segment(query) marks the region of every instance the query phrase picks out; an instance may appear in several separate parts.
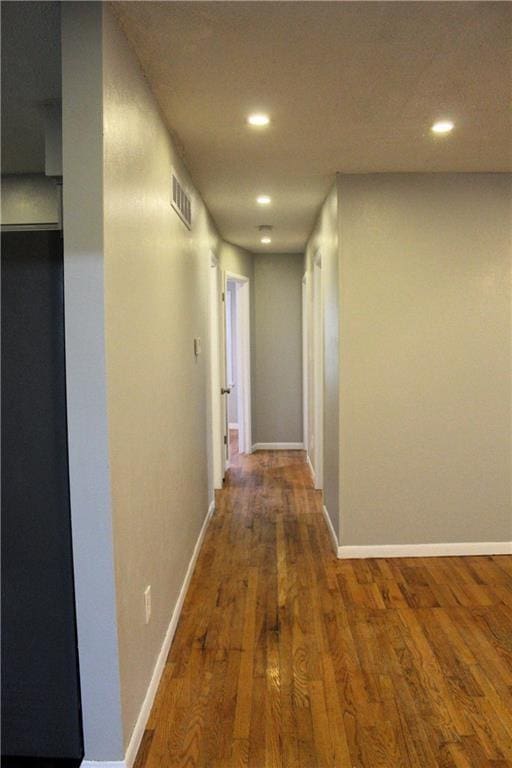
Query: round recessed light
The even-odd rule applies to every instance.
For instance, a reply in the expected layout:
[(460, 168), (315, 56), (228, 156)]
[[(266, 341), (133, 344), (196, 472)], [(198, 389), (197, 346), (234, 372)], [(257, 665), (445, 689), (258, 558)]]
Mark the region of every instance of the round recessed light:
[(247, 121), (249, 125), (257, 127), (261, 127), (269, 125), (270, 120), (269, 116), (263, 113), (255, 113), (248, 116)]
[(261, 205), (267, 205), (271, 203), (271, 197), (267, 195), (260, 195), (256, 198), (256, 202)]
[(432, 132), (438, 134), (446, 134), (452, 131), (454, 127), (454, 123), (450, 120), (442, 120), (434, 123), (431, 128)]
[(271, 243), (271, 238), (267, 236), (261, 238), (261, 243), (263, 244), (267, 244)]

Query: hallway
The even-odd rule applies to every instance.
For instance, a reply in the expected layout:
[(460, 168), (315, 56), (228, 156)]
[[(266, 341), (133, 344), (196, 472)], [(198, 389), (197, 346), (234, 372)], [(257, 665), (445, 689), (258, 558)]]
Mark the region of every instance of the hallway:
[(334, 557), (321, 511), (321, 494), (313, 489), (302, 451), (263, 451), (239, 457), (228, 473), (226, 488), (217, 494), (217, 509), (210, 523), (136, 763), (136, 768), (216, 768), (294, 766), (305, 768), (505, 768), (512, 765), (512, 563), (510, 557), (483, 557), (342, 561)]

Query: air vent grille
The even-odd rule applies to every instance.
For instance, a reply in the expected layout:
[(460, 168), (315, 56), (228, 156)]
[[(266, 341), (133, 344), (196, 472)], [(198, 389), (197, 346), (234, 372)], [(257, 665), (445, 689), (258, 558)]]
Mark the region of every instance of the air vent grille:
[(171, 205), (184, 224), (190, 229), (192, 224), (192, 213), (191, 198), (186, 193), (182, 184), (174, 172), (172, 174), (172, 196)]

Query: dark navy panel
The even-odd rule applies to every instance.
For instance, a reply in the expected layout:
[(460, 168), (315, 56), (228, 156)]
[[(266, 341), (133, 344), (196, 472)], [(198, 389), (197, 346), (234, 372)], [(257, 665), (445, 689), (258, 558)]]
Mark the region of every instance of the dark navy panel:
[(44, 758), (79, 758), (83, 755), (81, 724), (70, 518), (65, 377), (63, 263), (61, 234), (55, 230), (1, 233), (2, 405), (2, 755)]

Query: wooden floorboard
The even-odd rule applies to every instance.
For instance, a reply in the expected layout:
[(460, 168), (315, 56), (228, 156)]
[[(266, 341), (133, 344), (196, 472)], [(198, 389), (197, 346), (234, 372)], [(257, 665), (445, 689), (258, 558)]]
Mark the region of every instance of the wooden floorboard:
[(322, 512), (321, 493), (314, 490), (303, 452), (258, 452), (248, 457), (234, 451), (225, 489), (217, 494), (217, 507), (208, 528), (136, 764), (140, 768), (512, 768), (512, 558), (505, 556), (389, 559), (339, 561), (334, 557)]

